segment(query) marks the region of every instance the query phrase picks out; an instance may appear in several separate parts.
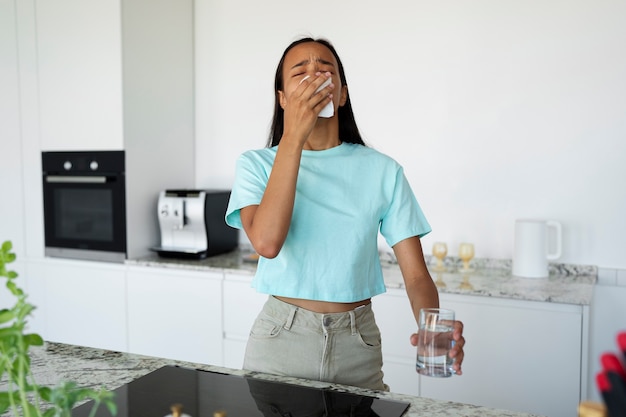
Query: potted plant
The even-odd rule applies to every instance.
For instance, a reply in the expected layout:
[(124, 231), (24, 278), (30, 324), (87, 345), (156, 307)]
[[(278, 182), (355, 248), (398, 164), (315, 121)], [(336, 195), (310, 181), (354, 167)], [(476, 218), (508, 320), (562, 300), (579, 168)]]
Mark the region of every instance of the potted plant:
[(80, 387), (75, 382), (63, 382), (55, 387), (37, 386), (31, 371), (29, 350), (31, 346), (41, 346), (44, 342), (40, 335), (26, 332), (28, 319), (35, 307), (27, 301), (27, 294), (16, 284), (17, 273), (7, 269), (7, 264), (15, 261), (16, 256), (12, 251), (12, 243), (5, 240), (0, 249), (0, 277), (6, 278), (6, 288), (16, 301), (12, 308), (0, 308), (0, 387), (7, 386), (0, 390), (0, 416), (9, 410), (13, 416), (34, 417), (70, 417), (72, 408), (83, 400), (94, 399), (94, 405), (89, 416), (94, 416), (99, 405), (104, 403), (113, 416), (117, 412), (113, 393), (105, 389), (97, 390)]

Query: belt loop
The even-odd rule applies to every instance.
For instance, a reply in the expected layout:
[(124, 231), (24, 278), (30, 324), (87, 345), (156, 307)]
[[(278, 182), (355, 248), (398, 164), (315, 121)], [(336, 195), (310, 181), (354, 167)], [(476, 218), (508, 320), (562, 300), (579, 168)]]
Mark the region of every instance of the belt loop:
[(298, 307), (292, 306), (290, 306), (290, 311), (287, 318), (286, 323), (285, 321), (284, 327), (286, 330), (290, 330), (290, 328), (292, 325)]
[(354, 336), (357, 332), (356, 319), (354, 310), (350, 310), (349, 312), (351, 324), (351, 334)]

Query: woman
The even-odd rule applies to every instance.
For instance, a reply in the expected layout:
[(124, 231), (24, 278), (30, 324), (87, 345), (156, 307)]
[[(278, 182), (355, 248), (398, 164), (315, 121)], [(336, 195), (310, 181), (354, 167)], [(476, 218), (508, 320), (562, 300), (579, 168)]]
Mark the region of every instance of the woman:
[[(377, 238), (379, 230), (394, 251), (401, 269), (413, 312), (417, 319), (420, 308), (439, 306), (438, 293), (425, 264), (419, 238), (431, 230), (407, 182), (402, 169), (394, 160), (366, 146), (362, 140), (353, 115), (343, 66), (334, 48), (328, 41), (305, 38), (292, 43), (285, 51), (276, 70), (274, 119), (267, 148), (244, 153), (238, 160), (236, 176), (226, 216), (228, 225), (243, 229), (260, 258), (253, 286), (260, 292), (271, 295), (251, 330), (243, 369), (332, 382), (380, 390), (387, 388), (383, 381), (380, 335), (371, 307), (371, 297), (385, 291), (377, 248)], [(454, 334), (455, 371), (460, 375), (463, 351), (462, 323), (456, 322)], [(321, 110), (331, 102), (335, 113), (331, 118), (318, 117)], [(409, 341), (415, 346), (418, 338), (414, 333)], [(322, 84), (330, 78), (332, 83), (321, 89)]]

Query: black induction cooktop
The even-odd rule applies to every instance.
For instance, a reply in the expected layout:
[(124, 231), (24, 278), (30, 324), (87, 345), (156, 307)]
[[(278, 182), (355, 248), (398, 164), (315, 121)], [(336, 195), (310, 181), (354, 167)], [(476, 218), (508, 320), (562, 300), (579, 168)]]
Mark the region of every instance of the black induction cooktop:
[[(296, 417), (401, 417), (408, 408), (409, 403), (342, 392), (327, 388), (323, 389), (233, 375), (173, 366), (165, 366), (115, 390), (118, 409), (117, 417), (171, 417), (173, 404), (183, 404), (182, 417), (213, 417), (215, 412), (223, 411), (227, 417), (253, 417), (257, 416)], [(92, 401), (73, 409), (72, 417), (87, 417), (92, 407)], [(96, 417), (110, 417), (109, 411), (100, 405)]]

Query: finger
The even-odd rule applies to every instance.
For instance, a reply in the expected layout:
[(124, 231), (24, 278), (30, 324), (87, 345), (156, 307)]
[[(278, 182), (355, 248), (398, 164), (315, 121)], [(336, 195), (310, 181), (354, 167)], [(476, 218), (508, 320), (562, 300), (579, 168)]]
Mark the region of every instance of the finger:
[(418, 342), (418, 335), (419, 334), (415, 333), (410, 336), (410, 342), (412, 346), (417, 346)]
[[(332, 98), (332, 93), (334, 86), (332, 82), (332, 78), (330, 76), (330, 72), (325, 75), (321, 75), (312, 85), (317, 85), (315, 91), (312, 96), (313, 101), (318, 100), (316, 105), (322, 104), (324, 107)], [(321, 78), (321, 84), (318, 85)]]
[(313, 109), (319, 114), (325, 106), (332, 102), (333, 96), (332, 94), (329, 94), (324, 97), (322, 97), (320, 101), (316, 104), (315, 104)]
[(463, 349), (465, 344), (465, 340), (462, 336), (459, 340), (456, 340), (455, 339), (453, 348), (451, 350), (451, 354), (452, 356), (456, 355), (456, 352), (463, 352)]
[(463, 373), (460, 365), (456, 364), (452, 366), (456, 375), (462, 375)]
[(462, 373), (462, 365), (464, 358), (464, 352), (463, 350), (460, 346), (456, 345), (451, 349), (450, 353), (450, 357), (454, 359), (453, 368), (454, 370), (457, 375), (461, 375)]
[(462, 335), (464, 327), (463, 323), (460, 321), (455, 321), (454, 323), (454, 327), (453, 338), (458, 341), (458, 340), (462, 338)]
[(318, 72), (314, 74), (314, 77), (307, 75), (301, 79), (297, 90), (299, 90), (303, 93), (304, 91), (308, 91), (311, 97), (322, 90), (320, 87), (330, 79), (332, 83), (331, 72), (320, 73), (322, 72)]

